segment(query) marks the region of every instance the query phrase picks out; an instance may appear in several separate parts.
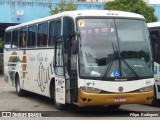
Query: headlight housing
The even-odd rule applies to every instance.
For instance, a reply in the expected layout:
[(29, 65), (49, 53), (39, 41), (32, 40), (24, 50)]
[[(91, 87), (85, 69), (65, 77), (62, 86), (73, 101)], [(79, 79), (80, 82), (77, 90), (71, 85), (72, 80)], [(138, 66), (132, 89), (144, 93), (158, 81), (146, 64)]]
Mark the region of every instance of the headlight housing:
[(140, 92), (145, 92), (152, 91), (154, 88), (153, 84), (152, 86), (149, 86), (139, 89)]
[(80, 91), (81, 90), (88, 93), (100, 93), (102, 91), (100, 89), (91, 87), (87, 87), (83, 86), (85, 87), (80, 87)]

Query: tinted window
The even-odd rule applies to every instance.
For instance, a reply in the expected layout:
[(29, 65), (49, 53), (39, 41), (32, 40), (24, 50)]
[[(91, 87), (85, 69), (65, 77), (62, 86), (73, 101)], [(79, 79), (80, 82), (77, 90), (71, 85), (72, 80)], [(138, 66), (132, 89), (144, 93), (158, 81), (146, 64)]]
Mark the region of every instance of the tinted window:
[(74, 30), (74, 23), (73, 19), (68, 17), (64, 17), (63, 28), (63, 35), (65, 36), (69, 36), (67, 35), (73, 34)]
[(5, 43), (11, 43), (11, 31), (7, 31), (5, 34)]
[(11, 46), (11, 31), (7, 31), (5, 34), (5, 48), (10, 48)]
[(20, 29), (19, 40), (19, 47), (26, 47), (27, 35), (27, 28), (22, 28)]
[(45, 24), (40, 24), (38, 27), (38, 35), (37, 42), (37, 46), (47, 46), (48, 36), (48, 23), (43, 23)]
[(17, 48), (18, 42), (18, 30), (13, 30), (12, 33), (12, 41), (11, 48)]
[(34, 26), (30, 26), (28, 30), (28, 41), (27, 46), (30, 47), (35, 47), (36, 45), (36, 36), (37, 28), (35, 24)]
[(152, 44), (153, 54), (158, 54), (160, 51), (160, 41), (159, 43), (160, 39), (160, 34), (159, 30), (154, 29), (150, 31), (150, 34), (152, 42), (151, 41)]
[(51, 21), (50, 24), (49, 39), (49, 41), (48, 45), (50, 46), (54, 45), (54, 42), (55, 38), (61, 36), (61, 21), (59, 20), (57, 21)]

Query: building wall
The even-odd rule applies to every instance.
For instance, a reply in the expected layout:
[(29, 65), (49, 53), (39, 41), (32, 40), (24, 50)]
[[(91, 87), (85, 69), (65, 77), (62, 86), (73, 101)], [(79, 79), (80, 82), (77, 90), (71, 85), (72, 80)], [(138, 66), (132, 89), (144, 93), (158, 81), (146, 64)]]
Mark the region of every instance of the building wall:
[(157, 16), (159, 22), (160, 20), (160, 4), (149, 4), (149, 6), (153, 7), (155, 10), (154, 14)]
[[(51, 15), (50, 14), (49, 12), (50, 10), (48, 6), (50, 4), (52, 4), (53, 7), (57, 5), (59, 0), (0, 0), (0, 23), (20, 23), (29, 21), (40, 18), (47, 16)], [(75, 2), (76, 6), (77, 6), (78, 10), (90, 10), (88, 9), (100, 10), (104, 9), (105, 5), (105, 2), (92, 2), (94, 3), (88, 2)], [(155, 8), (155, 14), (158, 18), (159, 22), (160, 20), (160, 15), (159, 13), (160, 9), (160, 5), (155, 5), (156, 4), (152, 5), (148, 5), (151, 6), (154, 8)], [(17, 15), (17, 11), (20, 10), (21, 8), (24, 12), (25, 13), (21, 16)]]
[[(19, 0), (0, 0), (0, 23), (20, 23), (36, 19), (41, 18), (47, 16), (51, 15), (50, 14), (49, 12), (50, 10), (48, 6), (50, 4), (52, 4), (53, 8), (59, 3), (52, 0)], [(104, 4), (106, 3), (87, 3), (81, 2), (79, 3), (75, 3), (78, 9), (82, 10), (87, 9), (93, 9), (95, 10), (104, 9)], [(21, 9), (23, 9), (24, 13), (22, 16), (17, 15), (17, 11)]]
[[(76, 0), (74, 1), (83, 2), (104, 2), (115, 1), (113, 0)], [(149, 3), (149, 0), (143, 0), (147, 3)]]

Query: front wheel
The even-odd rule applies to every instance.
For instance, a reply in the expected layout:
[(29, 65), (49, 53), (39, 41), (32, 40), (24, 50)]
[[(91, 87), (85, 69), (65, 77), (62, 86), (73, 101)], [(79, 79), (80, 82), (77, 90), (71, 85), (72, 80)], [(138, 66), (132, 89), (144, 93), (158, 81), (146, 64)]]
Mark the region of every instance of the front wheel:
[(158, 99), (157, 98), (157, 94), (155, 86), (154, 87), (154, 95), (151, 105), (154, 106), (159, 106), (160, 104), (160, 100)]
[(15, 78), (15, 84), (17, 95), (21, 97), (26, 95), (26, 91), (22, 90), (20, 87), (20, 80), (18, 74)]

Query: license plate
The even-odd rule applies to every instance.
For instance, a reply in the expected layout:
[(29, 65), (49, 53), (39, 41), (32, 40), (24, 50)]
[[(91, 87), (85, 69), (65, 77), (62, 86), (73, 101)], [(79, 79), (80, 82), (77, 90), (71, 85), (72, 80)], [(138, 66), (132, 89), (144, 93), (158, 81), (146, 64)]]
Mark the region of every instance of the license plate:
[(117, 102), (126, 102), (126, 98), (115, 98), (114, 101)]

